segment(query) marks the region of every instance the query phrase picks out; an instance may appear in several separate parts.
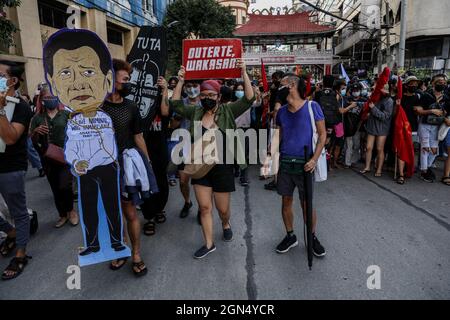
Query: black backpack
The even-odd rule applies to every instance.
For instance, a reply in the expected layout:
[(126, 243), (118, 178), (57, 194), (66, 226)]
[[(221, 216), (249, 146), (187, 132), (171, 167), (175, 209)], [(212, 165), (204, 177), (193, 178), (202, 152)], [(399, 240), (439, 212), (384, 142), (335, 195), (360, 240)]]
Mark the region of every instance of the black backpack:
[(324, 114), (327, 126), (332, 126), (338, 124), (341, 120), (338, 112), (340, 104), (337, 99), (335, 91), (330, 89), (325, 89), (320, 97), (319, 102)]

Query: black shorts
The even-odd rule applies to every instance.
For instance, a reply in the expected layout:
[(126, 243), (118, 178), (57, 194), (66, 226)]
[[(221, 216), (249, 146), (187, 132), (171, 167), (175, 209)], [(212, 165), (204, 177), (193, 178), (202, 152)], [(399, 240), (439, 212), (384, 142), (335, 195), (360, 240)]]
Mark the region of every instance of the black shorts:
[(200, 179), (192, 179), (191, 182), (192, 185), (199, 185), (213, 188), (213, 192), (221, 192), (226, 193), (235, 191), (234, 166), (229, 164), (217, 164), (209, 171), (207, 175)]
[(283, 171), (279, 169), (277, 177), (277, 191), (279, 195), (284, 196), (292, 197), (294, 193), (295, 188), (298, 187), (299, 197), (302, 202), (305, 200), (305, 193), (304, 174), (290, 174), (282, 172)]

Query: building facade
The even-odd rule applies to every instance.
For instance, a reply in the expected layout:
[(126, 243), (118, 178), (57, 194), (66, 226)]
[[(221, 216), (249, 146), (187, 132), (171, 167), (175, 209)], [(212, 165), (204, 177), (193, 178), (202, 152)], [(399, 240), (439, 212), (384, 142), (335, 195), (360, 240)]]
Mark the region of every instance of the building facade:
[(14, 35), (15, 46), (7, 48), (0, 46), (0, 60), (7, 60), (22, 63), (25, 68), (25, 82), (21, 89), (25, 93), (33, 94), (38, 84), (44, 81), (42, 54), (42, 49), (47, 40), (52, 34), (60, 29), (68, 26), (68, 22), (78, 28), (88, 29), (96, 33), (107, 45), (113, 58), (125, 59), (130, 50), (139, 31), (139, 27), (143, 25), (157, 25), (162, 22), (167, 4), (174, 1), (162, 0), (25, 0), (16, 8), (6, 8), (6, 16), (21, 30)]
[(231, 9), (233, 14), (236, 18), (236, 25), (239, 26), (244, 24), (247, 22), (247, 18), (249, 5), (249, 0), (217, 0), (217, 2), (224, 6), (232, 8)]
[[(338, 20), (337, 25), (337, 31), (334, 44), (336, 55), (350, 67), (357, 69), (366, 68), (377, 73), (379, 68), (388, 65), (393, 67), (398, 60), (401, 22), (401, 0), (382, 1), (378, 0), (337, 0), (336, 4), (340, 16), (355, 23)], [(445, 71), (450, 73), (450, 24), (448, 20), (448, 12), (450, 12), (450, 1), (431, 0), (423, 1), (408, 0), (408, 8), (406, 25), (407, 29), (405, 64), (405, 69), (425, 69), (433, 73)], [(381, 49), (381, 62), (378, 54)]]

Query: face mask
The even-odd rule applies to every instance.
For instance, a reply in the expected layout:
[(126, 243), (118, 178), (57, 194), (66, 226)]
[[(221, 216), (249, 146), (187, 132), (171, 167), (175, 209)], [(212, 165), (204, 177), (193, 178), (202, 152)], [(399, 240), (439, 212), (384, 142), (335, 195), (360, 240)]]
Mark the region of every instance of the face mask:
[(0, 77), (0, 92), (6, 92), (8, 89), (7, 81), (8, 79), (4, 77)]
[(47, 97), (42, 100), (42, 105), (48, 110), (53, 110), (57, 108), (59, 104), (58, 98), (56, 97)]
[(241, 90), (235, 92), (235, 94), (236, 98), (240, 99), (244, 97), (244, 91), (239, 91)]
[(217, 100), (209, 99), (211, 98), (204, 98), (206, 99), (202, 99), (201, 102), (202, 107), (207, 111), (211, 110), (215, 108), (217, 104)]
[(346, 95), (347, 91), (346, 89), (342, 89), (341, 91), (341, 95), (344, 96)]
[(127, 82), (128, 83), (122, 83), (122, 89), (118, 90), (117, 90), (120, 96), (124, 98), (125, 97), (129, 95), (131, 90), (131, 83)]
[(361, 92), (359, 91), (354, 92), (352, 93), (353, 97), (355, 97), (356, 98), (361, 96)]
[(286, 102), (287, 98), (289, 95), (289, 91), (290, 91), (288, 87), (284, 86), (278, 90), (278, 98), (282, 103), (283, 105)]
[(361, 93), (361, 94), (363, 97), (367, 97), (368, 95), (368, 90), (363, 89)]
[(200, 88), (196, 87), (192, 87), (190, 88), (186, 88), (186, 94), (187, 94), (189, 98), (193, 99), (198, 97), (200, 94)]
[(177, 86), (175, 85), (170, 85), (169, 84), (168, 89), (172, 90)]
[(418, 87), (414, 86), (409, 86), (407, 89), (409, 93), (415, 93), (417, 91)]
[(438, 92), (443, 92), (446, 88), (446, 86), (441, 84), (437, 84), (436, 86), (435, 84), (435, 91)]

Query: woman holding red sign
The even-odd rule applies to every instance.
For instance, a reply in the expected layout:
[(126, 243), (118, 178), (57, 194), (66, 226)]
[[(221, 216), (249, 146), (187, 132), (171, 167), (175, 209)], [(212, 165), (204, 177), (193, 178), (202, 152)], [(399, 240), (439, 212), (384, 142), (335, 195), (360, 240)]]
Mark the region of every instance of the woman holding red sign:
[[(201, 121), (203, 135), (211, 129), (218, 128), (225, 138), (226, 129), (236, 129), (235, 119), (251, 107), (255, 99), (251, 82), (246, 70), (245, 64), (241, 59), (237, 59), (237, 67), (241, 70), (244, 83), (244, 96), (235, 102), (227, 104), (220, 104), (221, 98), (220, 90), (221, 85), (218, 81), (212, 80), (203, 81), (200, 94), (201, 106), (186, 108), (181, 99), (181, 94), (184, 82), (185, 68), (182, 66), (178, 74), (179, 80), (174, 92), (170, 105), (176, 113), (191, 121), (190, 133), (193, 138), (195, 122)], [(195, 252), (194, 258), (200, 259), (216, 250), (213, 239), (213, 201), (222, 221), (223, 233), (223, 240), (227, 242), (232, 240), (233, 236), (230, 223), (230, 193), (235, 191), (233, 164), (226, 164), (230, 161), (223, 162), (214, 165), (205, 175), (197, 179), (192, 179), (196, 196), (201, 214), (202, 229), (205, 241), (205, 245)], [(223, 145), (225, 149), (232, 144), (227, 143), (224, 138)], [(224, 151), (224, 160), (226, 151), (231, 151), (234, 155), (234, 150), (219, 150), (219, 152)], [(245, 169), (245, 163), (240, 166)], [(238, 142), (238, 148), (242, 147)]]

